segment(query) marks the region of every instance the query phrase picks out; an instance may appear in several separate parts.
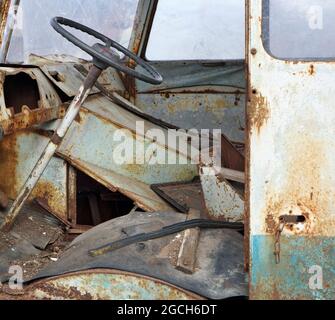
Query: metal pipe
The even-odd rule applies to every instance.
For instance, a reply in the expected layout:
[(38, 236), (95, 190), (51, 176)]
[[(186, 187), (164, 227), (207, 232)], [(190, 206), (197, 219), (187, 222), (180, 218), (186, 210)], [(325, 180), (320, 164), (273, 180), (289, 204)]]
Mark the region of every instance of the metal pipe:
[[(16, 24), (16, 22), (18, 11), (20, 4), (20, 0), (15, 0), (11, 6), (10, 8), (13, 8), (13, 15), (14, 16), (10, 17), (9, 23), (5, 29), (4, 31), (8, 32), (4, 35), (5, 38), (3, 39), (0, 57), (0, 62), (2, 63), (6, 63), (10, 45)], [(8, 23), (8, 19), (7, 17), (7, 21)]]
[(102, 72), (102, 70), (93, 65), (84, 83), (81, 87), (78, 94), (69, 107), (66, 114), (41, 156), (14, 202), (4, 220), (1, 226), (1, 230), (6, 230), (10, 229), (15, 219), (16, 218), (25, 202), (29, 197), (51, 159), (54, 155), (58, 147), (61, 143), (69, 128), (77, 116), (83, 103), (86, 99)]

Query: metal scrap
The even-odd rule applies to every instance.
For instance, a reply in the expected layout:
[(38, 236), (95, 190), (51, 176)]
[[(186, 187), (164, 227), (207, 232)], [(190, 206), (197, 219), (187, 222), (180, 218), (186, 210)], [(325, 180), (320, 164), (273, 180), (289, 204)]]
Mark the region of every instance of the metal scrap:
[(151, 185), (152, 190), (154, 191), (163, 199), (177, 210), (183, 213), (188, 213), (190, 209), (197, 209), (204, 217), (205, 211), (205, 205), (203, 199), (203, 195), (201, 183), (199, 179), (195, 179), (194, 181), (186, 182), (179, 182), (160, 184), (155, 184)]
[[(0, 281), (4, 283), (8, 278), (9, 267), (15, 265), (22, 265), (24, 272), (24, 280), (35, 275), (40, 269), (48, 263), (47, 255), (53, 254), (52, 245), (62, 240), (64, 236), (64, 226), (56, 219), (51, 216), (37, 205), (31, 204), (24, 206), (22, 214), (19, 215), (11, 231), (6, 233), (0, 232), (1, 241), (0, 250), (1, 259), (0, 264)], [(0, 213), (0, 219), (3, 218), (4, 213)], [(60, 253), (59, 249), (60, 245), (58, 243), (58, 253)]]
[[(193, 274), (195, 272), (197, 255), (197, 251), (199, 242), (200, 234), (200, 228), (195, 228), (184, 231), (182, 238), (183, 237), (177, 260), (176, 268), (181, 271), (189, 274)], [(199, 219), (201, 215), (200, 211), (192, 209), (190, 209), (187, 216), (187, 220)]]

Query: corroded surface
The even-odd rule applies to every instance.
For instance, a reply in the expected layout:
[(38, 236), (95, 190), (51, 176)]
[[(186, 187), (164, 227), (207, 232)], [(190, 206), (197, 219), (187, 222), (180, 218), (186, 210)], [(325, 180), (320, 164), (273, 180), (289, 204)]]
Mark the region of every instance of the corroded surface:
[(41, 281), (26, 288), (26, 293), (25, 298), (41, 300), (43, 299), (58, 300), (131, 300), (195, 300), (203, 299), (199, 296), (178, 288), (159, 280), (134, 274), (113, 270), (100, 269), (81, 272), (62, 276)]
[[(249, 2), (249, 70), (248, 128), (249, 132), (247, 152), (248, 172), (248, 195), (247, 204), (250, 215), (250, 248), (251, 298), (326, 299), (333, 299), (335, 295), (334, 271), (335, 257), (331, 249), (334, 245), (335, 231), (334, 199), (335, 191), (335, 163), (333, 155), (335, 146), (333, 137), (335, 133), (334, 125), (335, 117), (333, 104), (334, 88), (334, 64), (326, 61), (317, 61), (313, 63), (306, 61), (291, 61), (277, 60), (266, 52), (261, 41), (262, 29), (262, 0)], [(280, 238), (281, 248), (281, 262), (276, 264), (274, 253), (275, 234), (279, 227), (281, 216), (295, 216), (302, 217), (304, 221), (297, 223), (286, 223)], [(314, 275), (309, 273), (313, 266), (323, 267), (323, 287), (319, 290), (310, 289), (309, 279)]]

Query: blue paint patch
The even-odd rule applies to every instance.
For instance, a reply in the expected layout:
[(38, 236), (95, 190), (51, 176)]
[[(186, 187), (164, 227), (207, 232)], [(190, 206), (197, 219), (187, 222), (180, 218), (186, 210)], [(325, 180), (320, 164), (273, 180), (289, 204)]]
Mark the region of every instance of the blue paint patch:
[[(281, 262), (277, 265), (275, 261), (274, 250), (274, 236), (253, 236), (251, 239), (251, 267), (250, 286), (251, 290), (250, 295), (252, 299), (326, 299), (335, 300), (335, 255), (333, 253), (335, 246), (335, 238), (325, 237), (281, 236)], [(321, 278), (315, 276), (321, 274)], [(321, 284), (322, 288), (318, 288)]]

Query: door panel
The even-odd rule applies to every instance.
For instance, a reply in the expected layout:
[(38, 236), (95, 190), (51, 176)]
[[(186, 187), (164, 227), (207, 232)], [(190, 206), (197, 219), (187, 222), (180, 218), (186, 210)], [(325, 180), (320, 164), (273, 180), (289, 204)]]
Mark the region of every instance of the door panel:
[[(249, 1), (249, 27), (248, 60), (249, 68), (248, 81), (249, 101), (247, 111), (248, 133), (248, 163), (249, 187), (248, 214), (250, 218), (250, 293), (251, 299), (335, 299), (335, 172), (334, 143), (335, 127), (334, 95), (335, 63), (328, 61), (299, 61), (274, 59), (266, 50), (262, 42), (262, 0)], [(280, 262), (275, 260), (275, 242), (280, 243)], [(284, 229), (276, 241), (276, 233), (281, 225), (280, 218), (284, 216)], [(292, 216), (299, 217), (299, 222), (291, 223)]]

